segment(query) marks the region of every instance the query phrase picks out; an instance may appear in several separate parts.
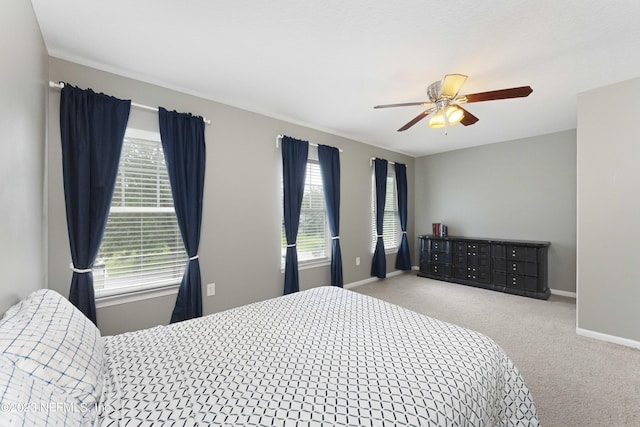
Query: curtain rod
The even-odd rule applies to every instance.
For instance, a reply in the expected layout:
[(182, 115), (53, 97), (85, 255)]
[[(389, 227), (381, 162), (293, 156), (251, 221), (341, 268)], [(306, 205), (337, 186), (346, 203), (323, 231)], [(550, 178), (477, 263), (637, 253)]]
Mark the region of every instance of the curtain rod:
[[(370, 160), (370, 165), (374, 164), (373, 163), (373, 160), (377, 159), (377, 157), (371, 157)], [(386, 161), (391, 165), (395, 165), (396, 162), (390, 161)], [(384, 160), (386, 159), (382, 159), (380, 160)]]
[[(131, 106), (141, 109), (158, 112), (158, 108), (136, 103), (135, 102), (131, 102)], [(61, 89), (66, 85), (62, 82), (58, 83), (52, 82), (54, 81), (49, 81), (49, 86), (52, 88)], [(205, 124), (210, 125), (211, 121), (203, 117), (202, 117)]]
[[(276, 136), (276, 147), (279, 148), (279, 145), (280, 141), (284, 135), (280, 134)], [(318, 147), (318, 144), (313, 143), (309, 142), (309, 145), (316, 147)], [(339, 152), (342, 153), (343, 151), (342, 149), (338, 148)]]

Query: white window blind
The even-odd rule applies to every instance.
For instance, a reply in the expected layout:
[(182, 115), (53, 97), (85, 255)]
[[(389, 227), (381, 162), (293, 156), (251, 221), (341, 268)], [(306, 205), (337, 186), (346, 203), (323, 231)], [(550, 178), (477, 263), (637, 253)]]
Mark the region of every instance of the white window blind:
[[(385, 206), (383, 222), (383, 238), (385, 251), (392, 251), (398, 248), (400, 243), (401, 231), (399, 221), (397, 201), (397, 194), (394, 168), (389, 168), (388, 171), (386, 193)], [(377, 240), (376, 221), (376, 205), (375, 182), (375, 174), (373, 174), (372, 183), (372, 209), (371, 211), (372, 253), (375, 249)]]
[[(307, 164), (305, 180), (304, 194), (302, 202), (299, 227), (296, 245), (299, 263), (325, 260), (328, 258), (330, 237), (326, 215), (324, 193), (319, 163), (313, 160), (309, 160)], [(284, 267), (286, 252), (286, 238), (283, 217), (282, 226), (282, 266)]]
[(158, 133), (146, 133), (141, 137), (131, 137), (142, 133), (133, 133), (128, 131), (124, 141), (113, 199), (102, 243), (94, 268), (94, 286), (97, 294), (110, 294), (109, 290), (129, 291), (163, 286), (179, 283), (182, 277), (187, 259), (177, 222), (162, 148)]

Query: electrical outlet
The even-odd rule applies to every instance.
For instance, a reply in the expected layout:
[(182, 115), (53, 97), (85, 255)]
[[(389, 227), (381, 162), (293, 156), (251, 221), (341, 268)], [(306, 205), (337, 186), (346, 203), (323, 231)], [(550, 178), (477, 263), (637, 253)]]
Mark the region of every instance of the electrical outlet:
[(207, 284), (207, 296), (210, 296), (215, 295), (215, 283), (211, 283)]
[(360, 264), (360, 257), (356, 257), (355, 263), (356, 261), (356, 266), (359, 266)]

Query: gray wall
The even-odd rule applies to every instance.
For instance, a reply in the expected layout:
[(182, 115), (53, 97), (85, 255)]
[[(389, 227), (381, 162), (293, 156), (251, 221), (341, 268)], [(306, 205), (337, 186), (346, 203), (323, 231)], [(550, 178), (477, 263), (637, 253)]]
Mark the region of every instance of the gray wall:
[[(376, 156), (408, 164), (408, 183), (414, 182), (414, 158), (308, 128), (263, 116), (193, 96), (51, 57), (49, 65), (50, 80), (65, 82), (143, 104), (190, 112), (204, 116), (212, 121), (212, 126), (206, 126), (207, 164), (201, 244), (199, 254), (204, 288), (210, 282), (216, 282), (216, 296), (202, 298), (205, 314), (281, 295), (283, 288), (283, 275), (280, 270), (280, 247), (281, 207), (280, 203), (281, 157), (274, 138), (279, 134), (342, 148), (341, 161), (341, 246), (343, 258), (345, 284), (368, 279), (372, 257), (370, 232), (371, 174), (370, 157)], [(58, 117), (60, 92), (51, 91), (49, 105), (49, 153), (48, 222), (49, 286), (67, 296), (71, 275), (68, 267), (70, 262), (64, 210)], [(97, 314), (99, 327), (105, 335), (169, 322), (175, 295), (99, 308)], [(301, 290), (329, 283), (330, 271), (329, 266), (324, 266), (300, 271)], [(132, 108), (129, 124), (133, 127), (157, 130), (157, 113)], [(413, 227), (413, 189), (409, 188), (409, 239), (416, 239)], [(388, 272), (393, 272), (394, 256), (388, 256)], [(355, 266), (355, 257), (361, 257), (361, 266)]]
[[(637, 114), (640, 109), (640, 78), (578, 94), (578, 133), (577, 137), (578, 191), (578, 275), (577, 328), (634, 341), (637, 348), (640, 342), (640, 284), (638, 268), (640, 261), (638, 242), (640, 235), (640, 164), (640, 123)], [(603, 100), (614, 109), (603, 109)]]
[(43, 203), (45, 144), (45, 116), (44, 109), (46, 93), (47, 53), (30, 2), (22, 0), (3, 0), (0, 17), (0, 98), (0, 192), (2, 207), (0, 214), (0, 313), (29, 293), (45, 286), (45, 251), (43, 227), (44, 215)]
[(549, 285), (552, 289), (575, 293), (576, 249), (576, 132), (572, 130), (542, 136), (470, 148), (427, 156), (416, 159), (415, 201), (416, 205), (415, 226), (417, 234), (430, 234), (432, 222), (441, 222), (448, 226), (450, 235), (548, 241), (552, 242), (549, 251)]

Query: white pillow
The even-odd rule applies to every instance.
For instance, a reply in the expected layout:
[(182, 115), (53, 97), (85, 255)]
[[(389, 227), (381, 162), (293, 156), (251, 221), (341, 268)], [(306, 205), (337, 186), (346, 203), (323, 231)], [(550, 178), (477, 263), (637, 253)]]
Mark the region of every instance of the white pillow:
[(67, 300), (55, 291), (45, 289), (34, 292), (8, 310), (0, 322), (0, 353), (28, 375), (58, 387), (78, 400), (80, 404), (89, 407), (94, 407), (99, 399), (102, 389), (103, 342), (97, 327)]
[(29, 375), (19, 369), (8, 359), (0, 354), (0, 426), (92, 426), (94, 417), (91, 411), (84, 407), (74, 398), (68, 396), (60, 389), (54, 386)]

